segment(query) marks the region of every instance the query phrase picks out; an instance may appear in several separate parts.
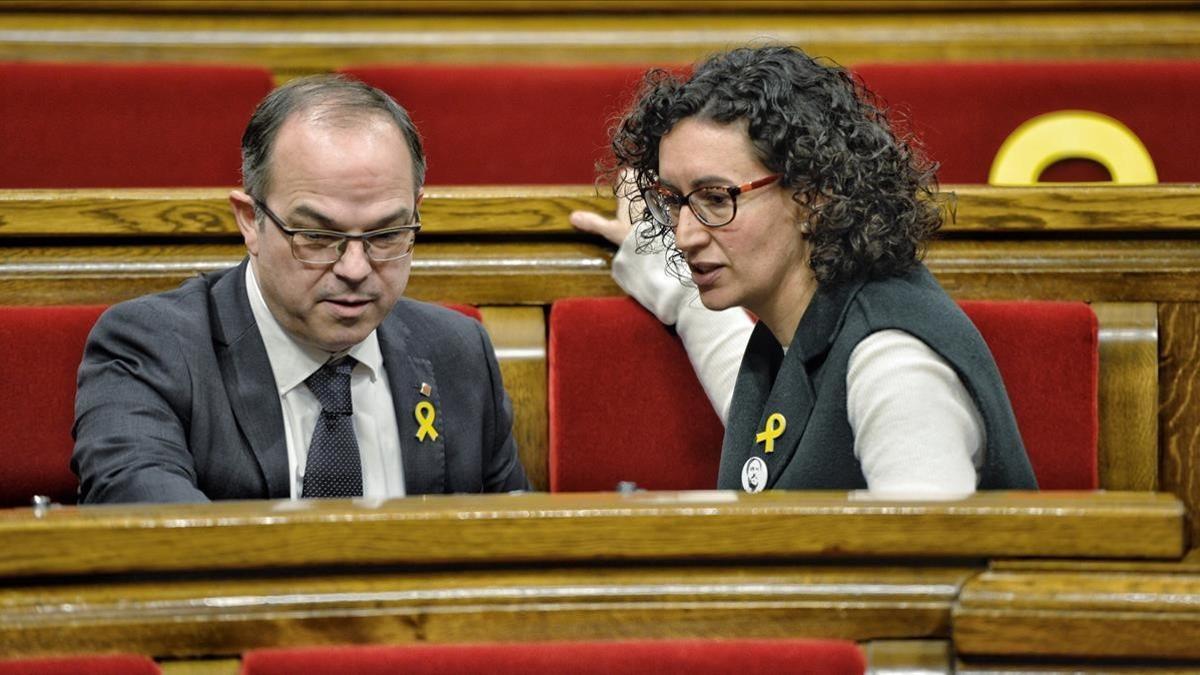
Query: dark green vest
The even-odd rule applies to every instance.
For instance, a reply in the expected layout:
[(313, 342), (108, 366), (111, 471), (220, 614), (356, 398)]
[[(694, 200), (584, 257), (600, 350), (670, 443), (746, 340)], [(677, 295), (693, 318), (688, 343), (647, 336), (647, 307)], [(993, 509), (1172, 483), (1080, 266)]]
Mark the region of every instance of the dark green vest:
[[(760, 322), (754, 329), (739, 371), (725, 433), (718, 483), (721, 489), (742, 489), (742, 470), (752, 456), (765, 461), (767, 489), (861, 489), (867, 485), (854, 451), (854, 440), (846, 409), (846, 376), (850, 354), (863, 338), (881, 330), (898, 329), (918, 337), (952, 366), (979, 409), (986, 431), (985, 457), (979, 481), (979, 489), (1036, 489), (1036, 483), (1004, 386), (994, 361), (978, 330), (922, 264), (903, 277), (819, 287), (805, 312), (786, 355), (770, 331)], [(787, 422), (782, 433), (773, 439), (773, 452), (765, 453), (766, 442), (756, 442), (756, 436), (769, 428), (771, 414), (780, 412)]]

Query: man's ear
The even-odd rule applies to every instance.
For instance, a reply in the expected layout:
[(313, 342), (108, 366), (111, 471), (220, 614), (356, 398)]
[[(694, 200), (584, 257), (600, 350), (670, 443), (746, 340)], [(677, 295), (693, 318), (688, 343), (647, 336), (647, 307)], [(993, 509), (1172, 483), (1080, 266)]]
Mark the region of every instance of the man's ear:
[(255, 209), (252, 198), (241, 190), (232, 190), (229, 196), (230, 203), (239, 229), (249, 253), (253, 256), (257, 256), (259, 239), (261, 232), (255, 213)]

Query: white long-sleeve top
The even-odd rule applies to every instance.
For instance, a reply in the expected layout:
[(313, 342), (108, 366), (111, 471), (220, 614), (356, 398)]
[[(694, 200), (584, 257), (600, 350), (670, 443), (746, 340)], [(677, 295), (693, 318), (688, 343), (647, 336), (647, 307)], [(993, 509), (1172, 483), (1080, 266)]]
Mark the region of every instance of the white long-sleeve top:
[[(848, 421), (855, 437), (855, 454), (861, 464), (869, 490), (874, 493), (917, 494), (968, 494), (975, 490), (986, 444), (983, 422), (976, 405), (950, 365), (923, 342), (905, 331), (883, 330), (864, 338), (851, 353), (846, 376)], [(722, 422), (726, 421), (740, 364), (754, 324), (738, 307), (717, 312), (704, 308), (695, 289), (685, 286), (666, 272), (666, 253), (636, 253), (636, 232), (630, 231), (613, 260), (613, 276), (618, 285), (667, 325), (674, 325), (699, 379)]]

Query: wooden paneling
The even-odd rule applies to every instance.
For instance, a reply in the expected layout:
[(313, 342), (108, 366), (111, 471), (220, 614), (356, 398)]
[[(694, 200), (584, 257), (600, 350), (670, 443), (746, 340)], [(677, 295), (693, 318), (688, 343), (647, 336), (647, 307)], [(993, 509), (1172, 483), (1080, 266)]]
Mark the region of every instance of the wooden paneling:
[(426, 11), (339, 11), (288, 13), (228, 10), (196, 4), (173, 11), (94, 11), (83, 5), (76, 11), (23, 11), (19, 3), (0, 15), (0, 60), (216, 62), (265, 65), (284, 78), (358, 64), (396, 62), (525, 63), (687, 63), (731, 46), (769, 39), (803, 46), (810, 52), (848, 65), (865, 61), (1200, 58), (1200, 17), (1186, 6), (1157, 5), (1143, 12), (1124, 4), (961, 5), (956, 3), (925, 4), (929, 11), (914, 11), (911, 4), (888, 9), (881, 2), (857, 11), (850, 3), (811, 5), (795, 12), (790, 5), (758, 5), (763, 10), (716, 13), (692, 3), (675, 4), (676, 11), (596, 11), (594, 4), (575, 10), (464, 13), (434, 6)]
[[(958, 299), (1034, 299), (1127, 302), (1200, 302), (1200, 248), (1192, 238), (1117, 241), (943, 240), (931, 245), (926, 262), (948, 292)], [(571, 235), (542, 241), (465, 241), (453, 238), (420, 240), (414, 253), (412, 274), (407, 294), (418, 299), (483, 305), (548, 304), (562, 297), (622, 295), (610, 274), (612, 248), (595, 240)], [(170, 289), (194, 274), (222, 269), (240, 261), (245, 252), (241, 243), (206, 243), (180, 244), (151, 241), (119, 245), (12, 241), (0, 248), (0, 304), (68, 304), (111, 303), (146, 293)]]
[(1200, 304), (1192, 302), (1161, 304), (1159, 310), (1160, 335), (1159, 374), (1160, 400), (1160, 483), (1162, 488), (1180, 496), (1188, 506), (1191, 517), (1191, 535), (1193, 541), (1200, 541)]
[(0, 511), (0, 576), (378, 564), (452, 564), (514, 562), (674, 560), (821, 557), (1081, 557), (1179, 558), (1185, 552), (1182, 503), (1170, 495), (1154, 493), (982, 493), (959, 499), (910, 502), (891, 500), (856, 492), (770, 492), (751, 495), (730, 491), (429, 496), (393, 501), (240, 502), (205, 505), (113, 506), (102, 508), (59, 507), (35, 513), (30, 509)]
[(752, 13), (767, 10), (797, 12), (917, 12), (934, 10), (1029, 9), (1070, 9), (1097, 10), (1119, 8), (1145, 10), (1183, 8), (1195, 5), (1194, 0), (787, 0), (429, 0), (418, 3), (407, 0), (50, 0), (5, 0), (9, 8), (25, 10), (79, 10), (177, 12), (213, 11), (229, 12), (246, 11), (281, 14), (336, 13), (340, 12), (369, 13), (430, 13), (434, 12), (488, 14), (611, 12), (643, 13), (649, 11), (668, 13), (684, 13), (702, 11), (709, 13)]
[(547, 331), (543, 307), (490, 307), (481, 308), (484, 324), (492, 339), (506, 388), (513, 402), (514, 416), (513, 434), (516, 441), (520, 458), (533, 488), (542, 491), (548, 490), (548, 401), (546, 347)]
[(0, 651), (9, 654), (53, 653), (68, 645), (79, 651), (122, 650), (161, 656), (232, 655), (257, 647), (355, 643), (407, 643), (734, 636), (873, 638), (949, 638), (951, 605), (964, 582), (981, 569), (965, 565), (773, 565), (747, 564), (707, 567), (645, 566), (596, 569), (546, 567), (533, 570), (381, 571), (355, 570), (353, 574), (225, 579), (123, 581), (101, 584), (86, 582), (0, 589)]
[(1152, 303), (1093, 303), (1099, 322), (1100, 351), (1099, 426), (1099, 474), (1102, 478), (1101, 488), (1115, 490), (1158, 490), (1158, 328), (1157, 306)]
[[(943, 237), (1014, 235), (1138, 233), (1142, 235), (1200, 232), (1200, 189), (1192, 185), (1173, 184), (1137, 187), (1085, 186), (994, 187), (978, 185), (943, 185), (948, 205), (952, 202), (954, 215), (942, 228)], [(239, 236), (225, 188), (178, 189), (64, 190), (0, 190), (0, 238), (85, 236), (111, 238)], [(566, 216), (579, 209), (613, 213), (614, 199), (591, 185), (554, 186), (427, 186), (422, 204), (422, 238), (453, 235), (505, 237), (566, 236), (573, 233)]]
[(1200, 659), (1200, 574), (1190, 573), (1148, 575), (1125, 572), (1027, 572), (989, 571), (967, 582), (954, 609), (954, 644), (961, 655), (1002, 655), (1158, 659)]
[(241, 661), (237, 658), (199, 658), (195, 659), (183, 660), (177, 659), (160, 661), (159, 665), (165, 675), (239, 675), (241, 671)]
[(873, 640), (863, 645), (868, 664), (869, 672), (873, 675), (949, 675), (954, 672), (952, 658), (952, 645), (946, 640)]

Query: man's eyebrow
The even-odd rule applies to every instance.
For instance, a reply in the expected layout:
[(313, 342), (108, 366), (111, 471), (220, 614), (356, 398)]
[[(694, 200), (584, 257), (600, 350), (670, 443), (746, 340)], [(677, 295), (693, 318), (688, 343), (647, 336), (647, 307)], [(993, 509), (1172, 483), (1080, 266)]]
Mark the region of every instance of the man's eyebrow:
[[(291, 215), (303, 217), (315, 222), (323, 229), (337, 229), (337, 222), (327, 216), (305, 204), (300, 204), (292, 211)], [(371, 231), (395, 225), (399, 221), (406, 224), (411, 216), (412, 210), (408, 207), (402, 207), (393, 213), (378, 220), (371, 225), (364, 229), (364, 231)]]

